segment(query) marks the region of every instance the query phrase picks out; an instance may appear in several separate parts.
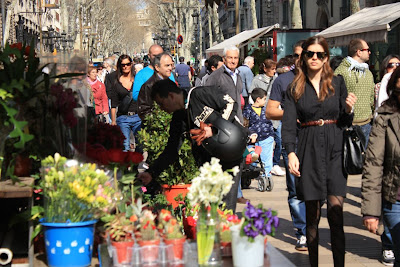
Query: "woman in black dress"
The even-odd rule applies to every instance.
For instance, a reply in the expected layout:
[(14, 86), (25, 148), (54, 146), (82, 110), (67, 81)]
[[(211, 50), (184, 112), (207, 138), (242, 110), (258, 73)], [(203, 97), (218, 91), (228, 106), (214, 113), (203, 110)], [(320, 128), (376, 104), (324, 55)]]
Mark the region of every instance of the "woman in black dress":
[(311, 266), (318, 266), (318, 244), (319, 240), (318, 227), (321, 214), (321, 204), (327, 198), (327, 215), (331, 233), (331, 240), (334, 262), (334, 266), (344, 266), (345, 240), (343, 226), (343, 202), (346, 192), (347, 176), (343, 170), (342, 162), (343, 154), (343, 135), (344, 127), (351, 125), (353, 117), (352, 109), (356, 101), (356, 97), (353, 93), (348, 94), (343, 78), (339, 76), (334, 76), (329, 63), (329, 49), (326, 40), (322, 37), (315, 36), (308, 39), (303, 45), (303, 50), (297, 68), (297, 73), (292, 83), (287, 90), (284, 102), (285, 108), (283, 119), (282, 135), (283, 143), (288, 154), (288, 163), (290, 172), (296, 176), (296, 191), (299, 199), (305, 200), (306, 206), (306, 233), (309, 256)]

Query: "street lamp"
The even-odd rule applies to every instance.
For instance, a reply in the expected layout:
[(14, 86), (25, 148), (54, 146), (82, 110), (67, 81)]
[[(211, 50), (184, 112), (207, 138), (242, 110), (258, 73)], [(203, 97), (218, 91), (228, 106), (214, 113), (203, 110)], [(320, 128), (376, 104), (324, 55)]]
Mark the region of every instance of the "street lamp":
[(48, 28), (47, 39), (48, 37), (48, 44), (51, 52), (55, 51), (54, 50), (54, 29), (51, 24)]
[(153, 36), (155, 37), (152, 37), (154, 43), (157, 44), (159, 44), (156, 42), (160, 39), (159, 38), (157, 34), (155, 35)]
[(23, 16), (19, 16), (19, 19), (17, 23), (18, 24), (17, 29), (18, 27), (18, 33), (17, 38), (18, 42), (21, 42), (22, 44), (24, 37), (24, 21), (22, 17)]
[(61, 44), (64, 52), (65, 50), (66, 52), (67, 46), (67, 40), (66, 38), (67, 34), (63, 31), (61, 34)]

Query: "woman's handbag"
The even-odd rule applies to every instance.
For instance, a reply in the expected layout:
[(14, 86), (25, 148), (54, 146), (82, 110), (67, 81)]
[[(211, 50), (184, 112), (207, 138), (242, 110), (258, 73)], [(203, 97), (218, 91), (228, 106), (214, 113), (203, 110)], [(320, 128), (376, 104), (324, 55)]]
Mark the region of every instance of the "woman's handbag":
[(344, 147), (343, 154), (344, 152), (343, 163), (344, 169), (347, 174), (353, 175), (362, 174), (363, 164), (364, 166), (365, 152), (365, 146), (366, 140), (361, 127), (357, 125), (353, 125), (344, 131)]

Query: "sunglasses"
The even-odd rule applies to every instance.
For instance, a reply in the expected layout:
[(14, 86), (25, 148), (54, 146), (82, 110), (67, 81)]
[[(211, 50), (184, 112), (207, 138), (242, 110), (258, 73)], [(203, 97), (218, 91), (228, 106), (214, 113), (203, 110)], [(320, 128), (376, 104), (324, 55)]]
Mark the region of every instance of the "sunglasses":
[(130, 66), (132, 65), (132, 62), (127, 63), (123, 64), (125, 63), (121, 63), (121, 67)]
[(390, 63), (387, 65), (387, 69), (388, 68), (400, 67), (400, 63), (396, 62), (398, 63)]
[(301, 56), (299, 54), (295, 53), (293, 55), (294, 58), (299, 58)]
[(370, 52), (372, 51), (368, 48), (364, 49), (360, 49), (360, 51), (366, 51)]
[(327, 53), (325, 52), (321, 52), (307, 51), (302, 52), (304, 53), (307, 58), (311, 58), (315, 55), (313, 54), (317, 54), (317, 58), (321, 60), (325, 58), (327, 55)]

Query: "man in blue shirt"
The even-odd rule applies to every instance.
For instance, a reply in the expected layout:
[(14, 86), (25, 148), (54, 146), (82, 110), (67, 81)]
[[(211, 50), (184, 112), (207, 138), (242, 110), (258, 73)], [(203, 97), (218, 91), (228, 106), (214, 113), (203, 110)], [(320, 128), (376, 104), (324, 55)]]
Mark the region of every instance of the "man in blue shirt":
[(248, 104), (249, 92), (254, 75), (252, 71), (252, 69), (254, 66), (254, 58), (250, 56), (249, 56), (244, 59), (244, 62), (242, 66), (238, 67), (240, 77), (241, 77), (243, 85), (242, 91), (242, 95), (245, 101), (245, 106)]
[[(303, 251), (307, 250), (306, 236), (306, 226), (305, 203), (297, 198), (296, 192), (295, 179), (288, 169), (288, 164), (287, 153), (283, 147), (282, 152), (286, 173), (286, 180), (288, 192), (288, 202), (294, 227), (298, 230), (296, 232), (297, 242), (295, 248), (296, 250)], [(291, 66), (290, 71), (280, 75), (275, 80), (272, 86), (270, 97), (267, 105), (266, 114), (268, 119), (281, 120), (284, 112), (284, 94), (288, 87), (294, 79), (295, 75), (295, 65)], [(293, 48), (294, 55), (298, 60), (302, 52), (302, 45), (304, 41), (298, 41)]]
[(191, 73), (190, 66), (184, 63), (184, 57), (179, 57), (179, 60), (180, 64), (177, 64), (175, 68), (177, 77), (177, 81), (181, 89), (182, 89), (188, 92), (191, 87), (190, 81), (192, 77), (191, 78)]
[[(133, 87), (132, 95), (133, 101), (137, 101), (139, 93), (140, 90), (142, 86), (154, 73), (153, 61), (155, 56), (160, 54), (164, 52), (162, 47), (159, 45), (155, 44), (151, 46), (150, 46), (148, 55), (149, 55), (150, 60), (151, 64), (140, 71), (136, 74)], [(170, 79), (175, 82), (175, 80), (173, 74), (171, 73)]]

